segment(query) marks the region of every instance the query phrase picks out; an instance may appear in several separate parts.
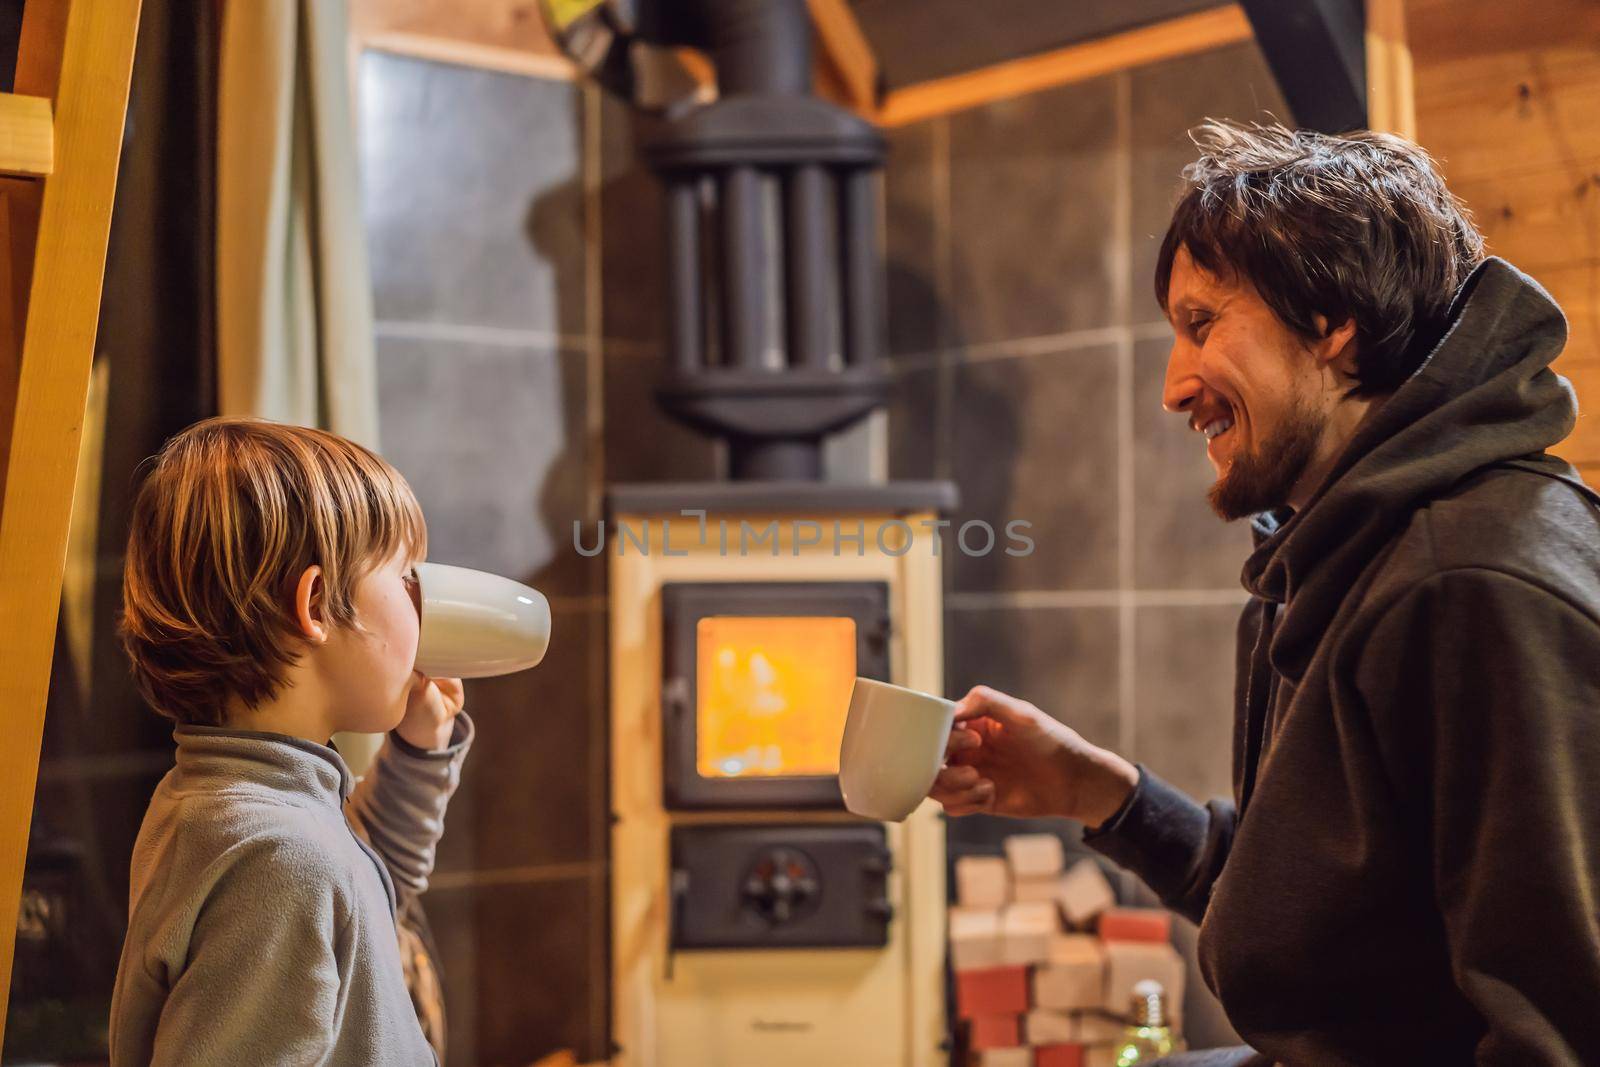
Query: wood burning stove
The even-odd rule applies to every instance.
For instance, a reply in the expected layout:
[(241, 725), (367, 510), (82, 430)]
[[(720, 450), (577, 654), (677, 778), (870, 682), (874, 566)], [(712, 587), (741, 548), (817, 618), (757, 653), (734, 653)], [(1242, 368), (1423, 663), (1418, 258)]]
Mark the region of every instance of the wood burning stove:
[[(931, 801), (899, 825), (854, 817), (841, 806), (835, 772), (851, 685), (857, 673), (935, 692), (942, 684), (940, 552), (930, 530), (955, 501), (947, 483), (855, 485), (728, 482), (613, 486), (608, 499), (610, 639), (614, 1065), (740, 1064), (932, 1067), (944, 1060), (944, 823)], [(741, 545), (741, 528), (768, 531), (760, 549)], [(618, 528), (649, 526), (657, 536), (617, 536)]]
[[(655, 117), (641, 130), (640, 153), (662, 180), (666, 213), (668, 317), (657, 399), (678, 420), (725, 441), (731, 482), (613, 486), (608, 494), (612, 830), (613, 1061), (614, 1066), (929, 1067), (946, 1059), (944, 830), (935, 805), (926, 804), (901, 824), (881, 824), (852, 817), (841, 805), (836, 762), (852, 681), (859, 674), (925, 690), (942, 689), (939, 525), (956, 501), (948, 482), (836, 485), (823, 482), (822, 442), (882, 406), (889, 379), (878, 357), (883, 319), (878, 205), (884, 138), (868, 121), (810, 96), (810, 23), (805, 0), (607, 0), (556, 26), (558, 39), (605, 87), (631, 98), (636, 49), (699, 48), (716, 64), (718, 100)], [(637, 532), (652, 525), (663, 534), (656, 553)], [(751, 527), (764, 532), (753, 552), (742, 535)]]

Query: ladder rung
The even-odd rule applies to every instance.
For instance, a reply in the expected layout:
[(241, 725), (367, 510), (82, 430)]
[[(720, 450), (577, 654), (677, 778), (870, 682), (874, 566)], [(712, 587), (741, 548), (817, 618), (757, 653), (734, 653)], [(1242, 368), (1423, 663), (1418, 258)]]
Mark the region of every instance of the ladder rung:
[(51, 173), (53, 165), (54, 134), (51, 101), (45, 97), (0, 93), (0, 175), (31, 177), (42, 177)]

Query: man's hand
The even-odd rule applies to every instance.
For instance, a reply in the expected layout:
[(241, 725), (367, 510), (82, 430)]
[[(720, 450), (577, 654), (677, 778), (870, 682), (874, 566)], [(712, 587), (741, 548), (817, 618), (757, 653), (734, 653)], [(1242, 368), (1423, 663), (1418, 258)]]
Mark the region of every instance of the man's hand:
[(413, 671), (413, 686), (408, 695), (407, 707), (403, 719), (396, 728), (401, 738), (417, 748), (430, 751), (446, 748), (452, 735), (455, 717), (462, 711), (464, 703), (464, 688), (461, 680), (456, 678), (432, 678)]
[(951, 816), (986, 813), (1018, 817), (1062, 816), (1096, 827), (1114, 815), (1137, 783), (1138, 769), (1116, 754), (1088, 743), (1077, 733), (1028, 703), (984, 686), (976, 686), (958, 703), (944, 767), (929, 793)]

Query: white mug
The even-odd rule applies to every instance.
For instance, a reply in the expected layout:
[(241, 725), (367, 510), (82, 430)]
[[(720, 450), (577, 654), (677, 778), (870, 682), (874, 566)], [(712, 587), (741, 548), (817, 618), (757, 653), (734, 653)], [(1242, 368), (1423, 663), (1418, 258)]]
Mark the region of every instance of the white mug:
[(854, 685), (840, 753), (840, 785), (847, 809), (856, 814), (884, 821), (902, 822), (924, 800), (943, 764), (947, 740), (952, 729), (955, 701), (858, 676)]
[(480, 571), (434, 563), (420, 563), (416, 567), (421, 628), (415, 669), (431, 677), (478, 678), (512, 673), (537, 665), (545, 655), (551, 634), (551, 615), (547, 599), (540, 592), (510, 579)]

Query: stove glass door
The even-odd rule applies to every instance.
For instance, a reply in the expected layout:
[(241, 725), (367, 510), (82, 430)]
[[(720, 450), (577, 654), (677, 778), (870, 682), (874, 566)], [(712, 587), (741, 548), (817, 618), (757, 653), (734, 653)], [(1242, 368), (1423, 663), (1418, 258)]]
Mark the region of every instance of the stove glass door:
[(856, 675), (888, 680), (888, 586), (879, 582), (669, 583), (663, 587), (663, 741), (665, 801), (669, 809), (843, 807), (837, 781), (839, 748)]
[(697, 772), (703, 778), (833, 775), (839, 771), (839, 747), (856, 669), (856, 622), (848, 617), (716, 616), (699, 619), (697, 626)]

